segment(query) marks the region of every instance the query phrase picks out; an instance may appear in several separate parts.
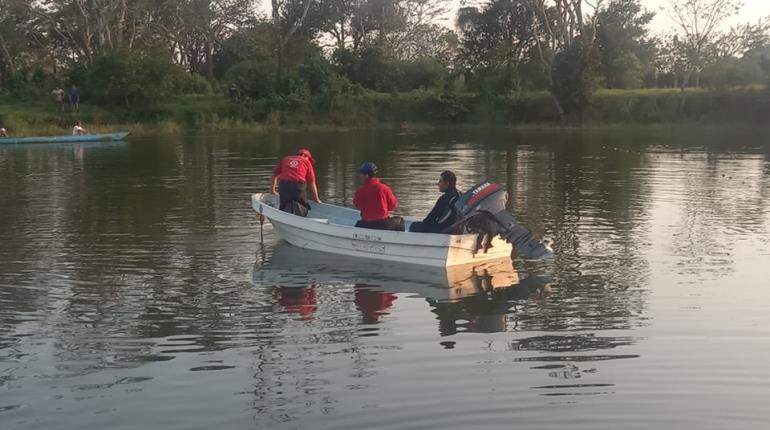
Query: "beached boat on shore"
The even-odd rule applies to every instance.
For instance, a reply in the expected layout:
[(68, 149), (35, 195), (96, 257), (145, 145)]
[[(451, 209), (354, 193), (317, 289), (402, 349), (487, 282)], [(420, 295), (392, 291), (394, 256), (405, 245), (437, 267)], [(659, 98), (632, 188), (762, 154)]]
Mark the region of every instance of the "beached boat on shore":
[(99, 134), (88, 134), (76, 136), (67, 135), (61, 136), (20, 137), (12, 137), (0, 138), (0, 144), (22, 144), (45, 143), (70, 143), (93, 142), (107, 142), (124, 140), (129, 134), (128, 132), (120, 132), (122, 133)]
[[(279, 236), (294, 246), (334, 254), (427, 266), (444, 267), (494, 260), (502, 258), (510, 258), (512, 251), (512, 245), (498, 238), (493, 239), (492, 246), (486, 253), (482, 249), (475, 253), (478, 234), (455, 235), (402, 232), (366, 229), (353, 227), (359, 218), (359, 211), (353, 209), (321, 203), (313, 203), (307, 218), (278, 210), (278, 199), (277, 195), (260, 193), (252, 195), (252, 208), (269, 220)], [(407, 231), (414, 219), (405, 218)]]

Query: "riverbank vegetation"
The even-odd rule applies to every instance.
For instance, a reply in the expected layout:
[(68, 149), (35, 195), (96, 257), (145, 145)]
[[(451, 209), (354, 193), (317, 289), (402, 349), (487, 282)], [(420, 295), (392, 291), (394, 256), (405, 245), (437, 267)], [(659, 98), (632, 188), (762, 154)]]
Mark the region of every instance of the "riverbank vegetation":
[[(449, 0), (272, 0), (269, 16), (261, 15), (254, 0), (196, 0), (147, 2), (120, 0), (42, 0), (0, 0), (0, 123), (18, 135), (66, 130), (76, 118), (94, 124), (124, 125), (133, 131), (235, 128), (367, 127), (406, 122), (443, 125), (479, 123), (491, 125), (702, 122), (724, 121), (761, 122), (770, 114), (770, 43), (767, 19), (726, 29), (723, 24), (738, 11), (739, 2), (731, 0), (670, 1), (667, 11), (679, 26), (677, 34), (655, 35), (648, 29), (654, 14), (644, 9), (640, 0), (607, 0), (587, 3), (582, 0), (490, 0), (475, 2), (449, 15)], [(73, 88), (80, 106), (68, 105), (68, 95)], [(55, 88), (65, 91), (63, 106), (56, 101)]]

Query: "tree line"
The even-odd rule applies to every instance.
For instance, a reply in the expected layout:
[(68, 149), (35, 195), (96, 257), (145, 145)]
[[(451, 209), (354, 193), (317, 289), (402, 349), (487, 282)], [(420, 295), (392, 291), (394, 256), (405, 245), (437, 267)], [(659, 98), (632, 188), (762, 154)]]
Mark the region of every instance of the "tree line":
[(766, 84), (770, 79), (769, 21), (765, 19), (726, 28), (725, 23), (743, 7), (739, 0), (670, 0), (664, 11), (676, 25), (675, 33), (663, 35), (653, 34), (649, 26), (656, 13), (645, 9), (640, 0), (486, 0), (466, 2), (446, 23), (452, 0), (272, 0), (268, 15), (261, 12), (257, 0), (0, 0), (0, 93), (20, 99), (45, 96), (54, 87), (78, 83), (86, 100), (132, 108), (147, 105), (177, 94), (227, 92), (242, 101), (268, 100), (289, 105), (319, 99), (332, 104), (335, 96), (373, 91), (389, 93), (425, 90), (447, 93), (520, 94), (536, 91), (548, 92), (560, 117), (580, 117), (598, 88), (724, 87)]

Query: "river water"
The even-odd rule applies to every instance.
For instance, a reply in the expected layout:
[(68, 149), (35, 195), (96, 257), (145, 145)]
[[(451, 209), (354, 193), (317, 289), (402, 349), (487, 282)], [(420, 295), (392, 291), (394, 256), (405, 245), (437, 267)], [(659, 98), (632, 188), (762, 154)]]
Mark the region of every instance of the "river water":
[[(575, 133), (525, 133), (460, 130), (400, 135), (391, 132), (200, 136), (134, 139), (116, 144), (0, 146), (0, 426), (4, 429), (505, 429), (650, 429), (758, 429), (770, 420), (770, 192), (770, 139), (762, 132), (711, 128), (707, 131)], [(350, 206), (355, 186), (355, 166), (365, 160), (375, 161), (401, 201), (401, 214), (423, 215), (437, 198), (436, 178), (447, 167), (457, 172), (461, 189), (487, 177), (503, 183), (510, 192), (514, 212), (524, 224), (556, 241), (557, 258), (550, 264), (515, 263), (480, 287), (477, 282), (451, 289), (421, 272), (337, 259), (298, 250), (279, 241), (268, 223), (262, 234), (249, 202), (249, 193), (266, 189), (274, 161), (301, 145), (313, 149), (324, 200)]]

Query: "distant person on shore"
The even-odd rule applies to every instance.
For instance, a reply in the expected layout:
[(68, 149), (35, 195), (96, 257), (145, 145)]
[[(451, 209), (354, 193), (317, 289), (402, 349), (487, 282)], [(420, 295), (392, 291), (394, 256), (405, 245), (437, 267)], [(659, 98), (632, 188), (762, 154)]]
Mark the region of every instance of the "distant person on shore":
[(234, 83), (231, 83), (231, 84), (228, 90), (229, 96), (232, 102), (237, 102), (239, 101), (241, 92), (239, 87)]
[(9, 137), (6, 128), (0, 127), (0, 138), (5, 138)]
[(57, 88), (52, 91), (52, 97), (56, 107), (58, 111), (64, 111), (64, 105), (65, 91), (61, 88)]
[(456, 175), (451, 171), (448, 170), (441, 173), (437, 186), (442, 194), (439, 198), (431, 211), (422, 222), (413, 222), (410, 227), (410, 232), (434, 233), (457, 234), (461, 234), (461, 228), (453, 227), (459, 219), (458, 215), (454, 208), (454, 203), (460, 198), (460, 194), (456, 187)]
[(390, 216), (391, 211), (397, 207), (398, 201), (389, 186), (379, 180), (376, 176), (378, 168), (373, 162), (365, 162), (358, 169), (359, 177), (362, 184), (355, 193), (354, 200), (354, 206), (360, 210), (361, 218), (355, 225), (356, 227), (381, 230), (404, 231), (403, 218)]
[(311, 190), (315, 202), (320, 202), (314, 167), (315, 162), (309, 149), (299, 149), (295, 155), (287, 156), (281, 159), (274, 169), (271, 181), (271, 190), (274, 195), (277, 187), (279, 198), (279, 210), (301, 216), (307, 216), (310, 206), (307, 200), (307, 187)]
[(75, 136), (79, 136), (87, 134), (87, 130), (82, 126), (82, 122), (81, 121), (77, 121), (74, 126), (72, 130), (72, 135)]
[(71, 110), (76, 111), (79, 109), (79, 105), (80, 91), (77, 86), (73, 84), (70, 89), (68, 95), (69, 102)]

